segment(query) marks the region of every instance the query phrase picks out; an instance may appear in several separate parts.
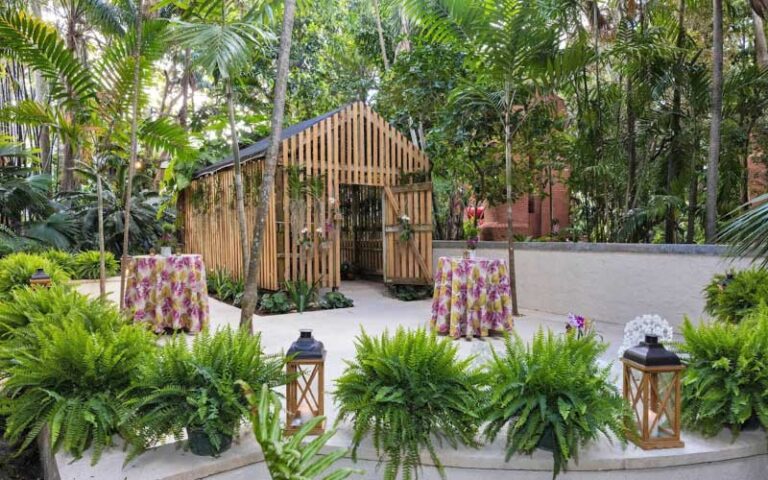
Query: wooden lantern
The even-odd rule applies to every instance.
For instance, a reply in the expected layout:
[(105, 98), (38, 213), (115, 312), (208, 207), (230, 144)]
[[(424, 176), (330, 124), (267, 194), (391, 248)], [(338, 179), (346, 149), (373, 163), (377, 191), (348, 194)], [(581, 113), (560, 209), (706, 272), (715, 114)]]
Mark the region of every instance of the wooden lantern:
[(659, 343), (657, 335), (646, 335), (645, 340), (638, 345), (627, 350), (623, 356), (623, 391), (625, 399), (631, 407), (636, 425), (628, 425), (629, 429), (628, 438), (643, 450), (669, 448), (679, 448), (685, 446), (681, 439), (681, 388), (680, 377), (684, 367), (676, 354), (667, 350)]
[(31, 287), (42, 287), (46, 288), (51, 286), (51, 278), (45, 272), (42, 268), (38, 268), (35, 272), (30, 278), (29, 283)]
[[(288, 350), (287, 355), (290, 359), (287, 363), (287, 372), (290, 382), (286, 387), (286, 424), (285, 431), (288, 435), (295, 433), (312, 418), (324, 415), (324, 365), (326, 352), (322, 343), (312, 337), (312, 330), (302, 329), (298, 340), (294, 342)], [(325, 420), (311, 431), (312, 436), (324, 433)]]

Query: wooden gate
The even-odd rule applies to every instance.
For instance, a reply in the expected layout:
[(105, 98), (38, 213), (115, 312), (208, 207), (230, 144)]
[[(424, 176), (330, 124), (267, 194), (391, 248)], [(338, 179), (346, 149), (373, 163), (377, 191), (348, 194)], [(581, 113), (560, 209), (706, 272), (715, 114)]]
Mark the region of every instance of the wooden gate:
[[(383, 206), (384, 241), (384, 282), (395, 284), (432, 284), (432, 184), (427, 182), (400, 186), (384, 187)], [(401, 219), (404, 215), (408, 217), (411, 233), (407, 240), (403, 238), (404, 223)]]

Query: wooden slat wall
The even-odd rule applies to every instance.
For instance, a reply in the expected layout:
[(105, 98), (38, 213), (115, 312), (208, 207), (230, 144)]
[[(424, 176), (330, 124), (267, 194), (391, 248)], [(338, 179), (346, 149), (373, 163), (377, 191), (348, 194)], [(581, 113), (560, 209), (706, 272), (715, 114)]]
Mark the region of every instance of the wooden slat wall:
[[(196, 179), (185, 191), (179, 202), (183, 207), (179, 209), (183, 219), (184, 252), (202, 254), (206, 266), (210, 271), (221, 267), (240, 279), (243, 275), (242, 255), (235, 204), (234, 169), (222, 170), (216, 174)], [(263, 261), (260, 274), (260, 287), (266, 289), (277, 289), (278, 274), (277, 267), (276, 218), (274, 192), (270, 198), (262, 255)], [(243, 164), (243, 177), (246, 188), (246, 216), (249, 241), (252, 241), (258, 188), (261, 178), (261, 162), (247, 162)]]
[[(332, 242), (328, 249), (315, 245), (311, 255), (302, 256), (290, 230), (290, 210), (287, 198), (287, 180), (280, 170), (287, 165), (300, 165), (307, 175), (326, 175), (324, 196), (318, 212), (313, 211), (315, 205), (307, 198), (307, 227), (313, 235), (317, 228), (324, 228), (326, 220), (332, 217), (332, 209), (327, 200), (332, 197), (339, 203), (340, 185), (396, 186), (400, 174), (427, 170), (428, 158), (402, 134), (362, 102), (357, 102), (282, 142), (276, 184), (277, 195), (284, 197), (276, 205), (273, 192), (262, 255), (263, 261), (260, 284), (262, 289), (277, 290), (285, 279), (319, 280), (324, 287), (337, 287), (340, 283), (340, 267), (343, 255), (340, 228), (335, 228), (330, 233)], [(233, 170), (229, 168), (195, 180), (180, 199), (180, 209), (183, 213), (186, 251), (202, 253), (209, 268), (223, 267), (236, 275), (242, 275), (241, 257), (234, 202), (214, 203), (207, 213), (197, 212), (192, 204), (192, 191), (200, 185), (212, 188), (215, 182), (221, 182), (222, 189), (234, 195)], [(403, 196), (401, 200), (415, 223), (431, 219), (431, 195), (422, 192)], [(412, 265), (407, 253), (387, 253), (387, 261), (396, 261), (399, 265), (398, 275), (418, 276), (418, 268)], [(431, 258), (431, 232), (419, 232), (415, 237), (419, 250)], [(250, 161), (243, 164), (244, 175), (260, 175), (261, 161)], [(250, 235), (255, 211), (253, 202), (248, 202), (246, 206)], [(387, 224), (397, 223), (391, 212), (384, 212)]]

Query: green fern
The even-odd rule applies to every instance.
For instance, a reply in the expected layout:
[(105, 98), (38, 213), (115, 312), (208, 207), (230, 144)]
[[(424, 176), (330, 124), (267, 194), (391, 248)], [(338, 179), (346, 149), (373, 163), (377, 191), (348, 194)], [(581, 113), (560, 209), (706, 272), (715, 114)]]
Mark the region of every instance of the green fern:
[(768, 427), (768, 308), (763, 304), (754, 313), (737, 324), (718, 322), (696, 326), (686, 317), (682, 330), (684, 342), (680, 347), (682, 352), (687, 354), (687, 367), (683, 374), (682, 397), (682, 422), (688, 428), (699, 431), (708, 436), (715, 435), (728, 425), (736, 435), (749, 419), (756, 415), (764, 426)]
[(58, 284), (66, 283), (70, 278), (63, 269), (43, 256), (25, 253), (16, 253), (0, 259), (0, 301), (9, 298), (12, 291), (17, 288), (28, 286), (30, 278), (38, 268), (42, 268), (51, 278), (51, 284)]
[(607, 347), (592, 334), (578, 339), (576, 335), (555, 336), (550, 330), (546, 333), (540, 329), (529, 346), (516, 336), (506, 338), (504, 355), (495, 353), (487, 366), (489, 394), (483, 417), (488, 422), (484, 431), (486, 438), (492, 442), (506, 426), (506, 461), (517, 453), (532, 454), (544, 441), (553, 443), (554, 477), (565, 469), (570, 458), (578, 458), (578, 448), (602, 434), (607, 436), (611, 433), (623, 441), (625, 404), (617, 389), (609, 380), (610, 367), (599, 367), (596, 362)]
[(436, 452), (434, 441), (445, 442), (455, 449), (461, 444), (472, 447), (478, 446), (475, 438), (480, 420), (477, 413), (480, 397), (478, 387), (480, 376), (470, 368), (471, 359), (461, 360), (457, 357), (457, 346), (447, 339), (440, 339), (423, 329), (409, 331), (399, 328), (392, 337), (386, 331), (381, 337), (370, 337), (363, 331), (356, 341), (356, 355), (336, 382), (335, 399), (339, 406), (339, 420), (350, 418), (353, 424), (353, 457), (363, 438), (370, 434), (382, 462), (386, 462), (383, 476), (387, 480), (394, 480), (400, 471), (404, 480), (417, 477), (421, 465), (420, 454), (426, 450), (440, 473), (444, 477), (444, 468)]
[[(307, 437), (316, 426), (324, 421), (325, 417), (316, 417), (305, 424), (298, 432), (287, 438), (283, 435), (283, 429), (281, 423), (281, 402), (275, 393), (271, 392), (267, 385), (263, 385), (258, 398), (249, 385), (243, 382), (238, 382), (244, 391), (250, 407), (250, 419), (253, 425), (254, 436), (261, 447), (272, 480), (309, 480), (318, 478), (337, 461), (348, 453), (344, 450), (337, 450), (329, 454), (318, 455), (320, 451), (336, 432), (334, 428), (307, 442)], [(346, 468), (342, 468), (323, 476), (323, 480), (344, 480), (353, 474), (363, 472)]]
[(61, 250), (51, 249), (40, 253), (39, 255), (47, 259), (57, 265), (71, 277), (74, 275), (74, 269), (73, 256), (71, 253)]
[(705, 304), (705, 311), (716, 319), (731, 322), (738, 322), (757, 308), (761, 302), (768, 302), (768, 270), (759, 268), (739, 271), (733, 274), (721, 274), (715, 275), (711, 282), (704, 288)]
[[(100, 276), (100, 255), (99, 251), (84, 251), (75, 255), (73, 259), (73, 268), (76, 278), (81, 279), (98, 279)], [(119, 270), (119, 264), (112, 252), (105, 252), (105, 264), (106, 276), (114, 276)]]
[[(84, 310), (76, 306), (63, 317), (56, 318), (55, 308), (47, 313), (38, 310), (27, 327), (17, 329), (14, 336), (0, 347), (0, 355), (6, 379), (0, 391), (0, 412), (7, 417), (5, 436), (8, 441), (19, 445), (19, 450), (25, 450), (47, 424), (49, 428), (50, 440), (54, 451), (62, 450), (79, 459), (88, 448), (92, 448), (92, 464), (96, 463), (104, 449), (112, 445), (114, 435), (120, 432), (130, 413), (125, 401), (128, 395), (131, 382), (139, 365), (145, 362), (155, 349), (153, 337), (143, 328), (125, 323), (114, 307), (92, 300), (93, 308)], [(47, 291), (42, 290), (36, 294), (47, 295)], [(100, 318), (88, 318), (97, 313)], [(58, 311), (63, 312), (63, 307), (59, 306)]]
[(222, 436), (232, 436), (239, 429), (240, 420), (248, 414), (248, 403), (243, 393), (239, 391), (236, 382), (241, 379), (250, 385), (267, 385), (271, 387), (284, 383), (283, 360), (280, 356), (263, 355), (260, 336), (241, 331), (234, 332), (228, 328), (214, 333), (204, 332), (196, 336), (190, 348), (183, 336), (173, 337), (161, 348), (155, 362), (141, 366), (134, 390), (137, 397), (132, 403), (136, 410), (136, 416), (132, 421), (131, 429), (132, 457), (170, 434), (180, 441), (185, 428), (202, 428), (208, 436), (215, 450), (220, 449)]

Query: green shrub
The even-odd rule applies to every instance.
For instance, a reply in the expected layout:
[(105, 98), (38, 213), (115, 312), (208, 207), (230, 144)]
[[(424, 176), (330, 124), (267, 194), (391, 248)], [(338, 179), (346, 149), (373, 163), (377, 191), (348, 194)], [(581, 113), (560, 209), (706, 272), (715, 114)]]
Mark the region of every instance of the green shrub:
[(244, 281), (240, 279), (234, 279), (225, 269), (217, 269), (207, 274), (207, 285), (209, 293), (224, 302), (239, 306), (245, 289)]
[(73, 313), (56, 321), (34, 321), (18, 331), (16, 336), (0, 348), (0, 356), (13, 361), (4, 361), (6, 379), (0, 391), (0, 402), (2, 414), (7, 416), (6, 439), (24, 449), (35, 440), (44, 425), (50, 426), (50, 439), (54, 452), (61, 449), (79, 459), (88, 448), (93, 447), (92, 464), (96, 463), (105, 448), (111, 446), (113, 436), (121, 431), (121, 427), (131, 413), (125, 402), (132, 379), (139, 366), (145, 363), (155, 349), (153, 336), (141, 327), (124, 323), (116, 310), (98, 302), (93, 302), (105, 317), (94, 323), (84, 322), (81, 315)]
[(260, 310), (267, 313), (276, 314), (288, 313), (296, 307), (289, 301), (286, 293), (281, 291), (274, 293), (266, 293), (261, 296), (259, 305)]
[(304, 280), (296, 280), (294, 281), (288, 281), (284, 282), (284, 289), (289, 298), (299, 313), (302, 313), (317, 300), (318, 290), (320, 283), (318, 280), (310, 284)]
[(52, 284), (58, 284), (67, 282), (70, 279), (66, 272), (57, 265), (49, 260), (39, 255), (23, 253), (16, 253), (0, 259), (0, 300), (7, 299), (13, 289), (20, 287), (28, 286), (30, 278), (38, 268), (42, 268), (51, 278)]
[(680, 350), (688, 355), (686, 369), (683, 374), (682, 397), (682, 422), (688, 428), (699, 431), (708, 436), (715, 435), (728, 425), (737, 434), (747, 421), (756, 415), (764, 426), (768, 427), (768, 308), (763, 305), (755, 313), (738, 324), (719, 322), (695, 326), (686, 318), (682, 328), (684, 340)]
[(320, 307), (324, 309), (329, 309), (346, 308), (354, 306), (354, 301), (347, 297), (341, 292), (335, 292), (331, 291), (326, 293), (320, 301)]
[(254, 436), (261, 447), (268, 470), (274, 480), (313, 479), (323, 475), (323, 480), (343, 480), (355, 473), (364, 473), (346, 468), (339, 469), (325, 475), (323, 473), (346, 454), (346, 450), (336, 450), (321, 457), (316, 455), (336, 433), (335, 429), (331, 429), (310, 441), (306, 438), (315, 427), (324, 420), (324, 417), (317, 417), (312, 419), (293, 435), (286, 437), (283, 432), (280, 400), (275, 393), (271, 392), (267, 385), (263, 385), (258, 399), (250, 386), (241, 383), (250, 406), (250, 419), (253, 425)]
[[(73, 266), (76, 278), (81, 279), (99, 279), (100, 275), (100, 255), (99, 251), (84, 251), (75, 255), (73, 259)], [(118, 262), (112, 252), (105, 252), (105, 268), (107, 277), (116, 275), (120, 267)]]
[(425, 285), (389, 285), (389, 289), (396, 298), (402, 301), (411, 301), (427, 299), (432, 297), (433, 293), (433, 287)]
[(421, 466), (420, 453), (426, 450), (441, 474), (445, 472), (435, 450), (434, 440), (439, 438), (455, 448), (460, 444), (477, 447), (475, 438), (480, 420), (478, 413), (480, 376), (470, 368), (471, 359), (460, 360), (457, 355), (457, 345), (450, 340), (437, 337), (423, 329), (409, 331), (399, 328), (392, 337), (386, 331), (381, 337), (370, 337), (364, 332), (356, 339), (356, 355), (336, 382), (335, 399), (339, 406), (339, 419), (351, 418), (353, 425), (353, 455), (364, 437), (370, 434), (382, 462), (386, 462), (384, 479), (394, 480), (402, 469), (402, 478), (407, 480), (416, 477)]
[(71, 277), (74, 275), (74, 258), (71, 253), (60, 250), (51, 249), (40, 253), (39, 255), (49, 260), (57, 265)]
[(623, 440), (625, 404), (617, 389), (610, 380), (610, 367), (599, 367), (596, 362), (607, 347), (592, 334), (579, 339), (574, 333), (560, 336), (539, 330), (530, 345), (526, 345), (518, 336), (506, 338), (504, 355), (495, 353), (487, 366), (487, 381), (490, 389), (487, 404), (482, 419), (488, 422), (484, 430), (487, 439), (494, 440), (502, 429), (506, 427), (506, 459), (517, 453), (530, 454), (543, 444), (549, 444), (553, 451), (555, 476), (565, 467), (571, 458), (578, 458), (578, 448), (601, 435), (612, 433)]
[(283, 357), (265, 355), (262, 350), (260, 335), (251, 335), (247, 332), (224, 329), (213, 334), (204, 332), (196, 336), (190, 349), (184, 336), (173, 337), (161, 348), (156, 361), (142, 365), (135, 386), (137, 394), (140, 398), (135, 401), (137, 415), (132, 425), (134, 450), (138, 452), (170, 434), (180, 439), (185, 428), (199, 428), (204, 430), (215, 450), (221, 449), (222, 436), (231, 436), (238, 430), (241, 421), (248, 413), (248, 403), (244, 394), (235, 383), (239, 380), (258, 388), (264, 384), (271, 387), (284, 383)]
[(768, 269), (749, 269), (733, 273), (715, 275), (711, 282), (704, 288), (705, 304), (705, 311), (718, 320), (733, 322), (739, 322), (743, 318), (748, 315), (762, 302), (768, 303)]

